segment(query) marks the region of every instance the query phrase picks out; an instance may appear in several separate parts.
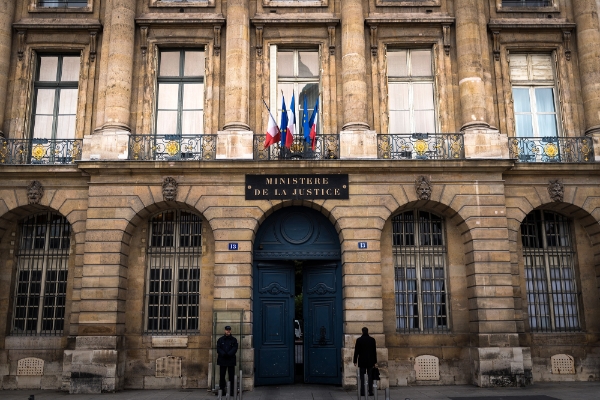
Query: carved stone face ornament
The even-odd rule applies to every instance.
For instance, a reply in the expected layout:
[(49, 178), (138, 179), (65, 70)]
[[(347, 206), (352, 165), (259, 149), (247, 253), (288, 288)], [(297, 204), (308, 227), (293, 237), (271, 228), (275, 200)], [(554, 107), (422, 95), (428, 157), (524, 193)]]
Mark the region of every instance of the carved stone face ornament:
[(564, 185), (557, 179), (555, 180), (551, 180), (550, 179), (549, 184), (547, 189), (550, 197), (554, 202), (562, 202), (564, 198)]
[(32, 181), (27, 187), (27, 191), (28, 203), (31, 204), (39, 204), (42, 197), (43, 197), (44, 193), (44, 189), (42, 185), (39, 181)]
[(175, 201), (177, 196), (177, 190), (178, 184), (174, 178), (172, 177), (166, 177), (163, 182), (162, 187), (163, 195), (163, 199), (166, 201)]
[(429, 180), (424, 176), (418, 176), (415, 182), (415, 188), (417, 196), (419, 200), (430, 200), (432, 191), (431, 184)]

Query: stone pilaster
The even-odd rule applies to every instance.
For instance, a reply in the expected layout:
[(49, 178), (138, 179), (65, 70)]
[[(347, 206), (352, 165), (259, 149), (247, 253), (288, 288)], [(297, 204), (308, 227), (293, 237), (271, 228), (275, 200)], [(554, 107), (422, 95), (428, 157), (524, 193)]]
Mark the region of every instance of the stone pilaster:
[(365, 53), (366, 49), (363, 1), (359, 0), (346, 0), (341, 8), (342, 50), (342, 78), (343, 100), (343, 125), (340, 137), (340, 149), (342, 158), (377, 158), (376, 132), (370, 130), (367, 113), (368, 105), (366, 63)]
[(457, 47), (459, 90), (461, 109), (460, 118), (461, 130), (472, 128), (488, 128), (489, 124), (486, 118), (486, 110), (485, 87), (483, 76), (481, 36), (480, 29), (486, 29), (479, 24), (478, 5), (479, 0), (457, 0), (455, 5), (456, 15), (456, 37)]
[(253, 159), (253, 133), (248, 126), (249, 116), (249, 89), (250, 41), (249, 18), (249, 0), (232, 0), (227, 3), (227, 21), (225, 55), (226, 60), (225, 83), (225, 122), (222, 131), (218, 131), (218, 142), (217, 159)]
[(4, 128), (4, 121), (6, 104), (8, 80), (11, 55), (12, 33), (12, 25), (15, 8), (15, 2), (12, 0), (1, 0), (0, 3), (0, 137), (8, 135)]
[(106, 74), (106, 85), (104, 115), (104, 121), (94, 134), (84, 138), (83, 159), (121, 159), (127, 157), (128, 136), (131, 131), (130, 124), (130, 113), (134, 49), (136, 0), (114, 0), (110, 12), (110, 25), (109, 34), (102, 39), (108, 42), (108, 54), (103, 54), (102, 57), (108, 57), (108, 62), (101, 65), (107, 69), (100, 72), (100, 75)]

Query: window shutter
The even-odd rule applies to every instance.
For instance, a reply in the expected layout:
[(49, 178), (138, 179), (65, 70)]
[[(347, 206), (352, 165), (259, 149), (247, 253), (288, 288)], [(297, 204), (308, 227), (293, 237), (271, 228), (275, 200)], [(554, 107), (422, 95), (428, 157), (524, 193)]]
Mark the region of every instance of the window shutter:
[(270, 88), (269, 107), (275, 118), (277, 118), (277, 55), (277, 45), (270, 45), (269, 53), (270, 65)]
[(554, 81), (554, 76), (553, 72), (551, 54), (531, 54), (531, 80), (538, 81)]
[(527, 54), (510, 54), (509, 59), (510, 75), (511, 81), (528, 81)]

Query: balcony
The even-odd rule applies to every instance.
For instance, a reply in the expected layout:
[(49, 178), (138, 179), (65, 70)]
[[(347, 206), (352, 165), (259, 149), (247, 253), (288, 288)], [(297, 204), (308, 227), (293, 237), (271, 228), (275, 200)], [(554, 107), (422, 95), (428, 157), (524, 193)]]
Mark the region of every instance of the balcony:
[(542, 137), (540, 138), (520, 137), (509, 138), (509, 150), (510, 158), (514, 159), (518, 162), (524, 162), (533, 163), (537, 162), (556, 163), (590, 163), (595, 161), (593, 145), (592, 139), (588, 137)]
[(264, 144), (266, 135), (254, 135), (253, 151), (255, 160), (265, 161), (270, 160), (316, 160), (339, 159), (340, 152), (339, 135), (335, 134), (318, 135), (316, 139), (315, 149), (313, 150), (310, 144), (305, 141), (303, 137), (299, 136), (295, 137), (293, 142), (289, 149), (285, 147), (282, 149), (279, 142), (264, 149)]
[(378, 159), (403, 160), (459, 160), (465, 158), (464, 149), (464, 138), (462, 134), (438, 134), (417, 133), (413, 134), (383, 134), (377, 136)]
[(217, 135), (130, 135), (129, 139), (128, 160), (143, 161), (206, 161), (215, 160), (216, 156), (216, 151)]
[(0, 138), (0, 164), (39, 164), (43, 165), (64, 164), (72, 164), (81, 158), (82, 146), (82, 139), (8, 139)]

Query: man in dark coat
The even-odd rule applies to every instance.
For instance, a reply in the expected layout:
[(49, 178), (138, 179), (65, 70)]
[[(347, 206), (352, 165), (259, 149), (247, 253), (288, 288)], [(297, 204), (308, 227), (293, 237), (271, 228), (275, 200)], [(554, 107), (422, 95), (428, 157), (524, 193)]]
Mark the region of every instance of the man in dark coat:
[(363, 327), (362, 330), (363, 335), (356, 340), (353, 362), (356, 367), (357, 361), (360, 372), (361, 396), (364, 396), (364, 376), (366, 372), (368, 375), (368, 394), (373, 396), (373, 376), (372, 372), (373, 368), (377, 363), (376, 340), (368, 334), (368, 328)]
[(218, 353), (217, 363), (220, 367), (220, 380), (219, 384), (222, 394), (226, 393), (225, 375), (227, 372), (229, 381), (233, 386), (233, 378), (235, 374), (236, 358), (236, 353), (238, 349), (238, 343), (236, 338), (231, 335), (231, 326), (225, 326), (224, 336), (218, 339), (217, 344), (217, 355)]

